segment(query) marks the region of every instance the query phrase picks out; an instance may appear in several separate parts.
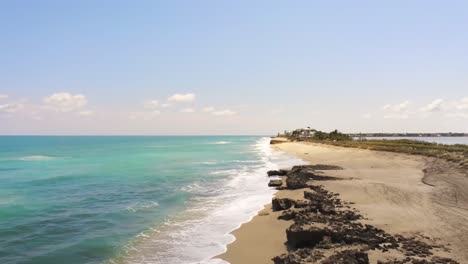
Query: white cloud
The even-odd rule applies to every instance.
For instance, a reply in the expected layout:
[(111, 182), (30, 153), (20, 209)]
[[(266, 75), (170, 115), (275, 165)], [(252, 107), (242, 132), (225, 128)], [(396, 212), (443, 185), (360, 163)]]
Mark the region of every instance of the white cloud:
[(383, 118), (388, 119), (406, 119), (410, 116), (406, 113), (390, 113), (383, 116), (385, 117)]
[(94, 114), (94, 112), (89, 110), (84, 110), (86, 111), (82, 111), (78, 112), (78, 115), (81, 116), (90, 116)]
[(382, 107), (383, 110), (387, 110), (391, 108), (393, 106), (391, 104), (387, 104)]
[(448, 113), (447, 112), (446, 117), (458, 119), (468, 119), (468, 113)]
[(409, 116), (408, 108), (410, 104), (411, 103), (407, 100), (397, 104), (388, 104), (382, 107), (384, 111), (384, 118), (387, 119), (407, 119)]
[(420, 110), (426, 112), (434, 112), (441, 111), (442, 109), (443, 103), (444, 105), (444, 100), (442, 99), (436, 99), (427, 105), (421, 108)]
[(286, 112), (284, 108), (274, 108), (269, 110), (269, 114), (274, 115), (278, 115)]
[(4, 99), (8, 98), (8, 95), (2, 94), (0, 94), (0, 99)]
[(129, 118), (133, 120), (142, 120), (147, 121), (152, 119), (159, 115), (160, 115), (160, 111), (154, 110), (156, 111), (151, 111), (149, 112), (145, 111), (133, 112), (129, 114)]
[(213, 107), (206, 107), (201, 110), (204, 112), (212, 112), (216, 109)]
[(195, 110), (191, 108), (185, 108), (183, 109), (179, 112), (186, 113), (191, 113), (195, 112)]
[(460, 100), (460, 101), (456, 103), (456, 108), (460, 110), (464, 110), (468, 109), (468, 97), (466, 97)]
[(150, 101), (146, 101), (144, 104), (144, 107), (147, 109), (155, 109), (159, 106), (159, 102), (156, 100), (148, 100)]
[(175, 94), (169, 97), (168, 100), (170, 102), (191, 102), (195, 100), (195, 94), (191, 93), (187, 93), (185, 94)]
[(369, 113), (365, 113), (367, 114), (363, 114), (362, 117), (362, 118), (367, 119), (373, 118), (372, 117), (373, 115)]
[(213, 113), (213, 115), (220, 116), (229, 116), (236, 115), (237, 113), (228, 109), (224, 109), (226, 110), (215, 111), (211, 113)]
[(55, 93), (43, 99), (46, 105), (46, 108), (52, 109), (59, 112), (69, 112), (81, 109), (83, 107), (87, 104), (87, 100), (85, 96), (80, 94), (75, 94), (75, 95), (68, 93)]
[(405, 101), (401, 103), (392, 105), (393, 104), (388, 104), (382, 107), (383, 111), (384, 110), (395, 112), (401, 112), (405, 111), (408, 107), (410, 103), (410, 102), (406, 100), (407, 101)]
[(161, 104), (162, 109), (163, 108), (167, 108), (172, 106), (172, 104), (168, 103), (163, 103), (165, 104)]
[(18, 111), (24, 108), (24, 105), (20, 103), (6, 103), (8, 104), (4, 104), (0, 105), (0, 112), (11, 113), (17, 112)]

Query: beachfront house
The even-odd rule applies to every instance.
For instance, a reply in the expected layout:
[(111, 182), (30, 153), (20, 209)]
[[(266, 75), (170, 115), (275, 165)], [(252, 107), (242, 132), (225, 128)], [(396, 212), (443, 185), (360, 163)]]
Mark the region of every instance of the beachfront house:
[(311, 129), (309, 126), (307, 129), (297, 129), (292, 132), (292, 136), (299, 140), (303, 141), (304, 140), (311, 138), (315, 135), (316, 131), (315, 129)]

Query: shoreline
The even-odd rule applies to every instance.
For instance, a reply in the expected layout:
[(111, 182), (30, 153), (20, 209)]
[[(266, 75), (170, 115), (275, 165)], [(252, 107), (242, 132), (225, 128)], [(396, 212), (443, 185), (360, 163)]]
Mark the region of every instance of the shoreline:
[[(468, 262), (468, 254), (462, 251), (468, 244), (468, 238), (459, 238), (460, 232), (468, 230), (468, 214), (462, 205), (448, 205), (450, 198), (445, 192), (458, 186), (468, 186), (467, 182), (452, 164), (432, 158), (404, 154), (355, 149), (311, 143), (289, 143), (279, 142), (272, 147), (277, 151), (283, 151), (294, 157), (300, 158), (312, 164), (326, 164), (342, 166), (344, 170), (318, 171), (338, 180), (313, 181), (324, 186), (325, 190), (338, 194), (345, 204), (349, 202), (364, 218), (358, 222), (371, 225), (393, 235), (401, 234), (409, 237), (424, 236), (435, 244), (444, 246), (447, 250), (433, 250), (429, 256), (451, 259), (464, 263)], [(249, 222), (242, 224), (240, 228), (230, 233), (236, 237), (235, 241), (227, 246), (227, 251), (215, 257), (233, 264), (240, 263), (274, 263), (272, 258), (288, 253), (288, 244), (286, 231), (295, 221), (278, 220), (283, 211), (272, 212), (271, 202)], [(368, 253), (370, 264), (378, 261), (390, 261), (407, 257), (399, 252), (380, 252), (373, 250)], [(301, 200), (304, 189), (296, 190), (280, 190), (272, 198)], [(456, 194), (463, 197), (463, 204), (468, 201), (465, 191), (461, 187), (456, 190)], [(448, 178), (454, 179), (451, 185), (442, 182)], [(442, 213), (445, 219), (438, 217)], [(441, 178), (441, 172), (446, 176)]]
[(195, 198), (187, 203), (186, 209), (175, 214), (163, 223), (159, 224), (138, 236), (128, 244), (128, 248), (136, 249), (127, 254), (111, 259), (117, 263), (135, 263), (139, 262), (170, 263), (226, 263), (219, 260), (212, 260), (214, 256), (226, 251), (226, 246), (237, 238), (230, 233), (238, 229), (244, 223), (250, 222), (271, 200), (272, 195), (277, 191), (267, 186), (269, 179), (264, 176), (268, 170), (275, 169), (279, 166), (289, 166), (301, 161), (297, 159), (291, 159), (290, 156), (272, 152), (269, 143), (269, 138), (263, 137), (248, 143), (243, 151), (249, 150), (251, 157), (244, 160), (236, 161), (234, 165), (212, 168), (208, 166), (208, 171), (214, 175), (222, 174), (214, 177), (218, 180), (210, 180), (206, 182), (194, 182), (189, 185), (184, 186), (183, 192), (192, 193)]

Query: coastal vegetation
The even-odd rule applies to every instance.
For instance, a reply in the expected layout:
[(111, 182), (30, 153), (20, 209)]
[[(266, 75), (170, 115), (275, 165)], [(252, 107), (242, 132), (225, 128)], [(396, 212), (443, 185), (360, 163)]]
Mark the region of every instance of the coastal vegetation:
[(353, 138), (346, 134), (342, 133), (337, 130), (332, 131), (328, 133), (326, 132), (308, 128), (309, 129), (297, 129), (288, 134), (287, 135), (292, 138), (298, 140), (310, 140), (331, 141), (346, 141), (353, 140), (351, 139)]
[(444, 159), (448, 161), (454, 162), (459, 164), (465, 168), (468, 168), (468, 145), (459, 144), (453, 145), (449, 145), (404, 139), (398, 140), (371, 140), (357, 141), (353, 140), (345, 141), (319, 141), (322, 143), (338, 146), (384, 151), (403, 153), (416, 155), (420, 155)]
[[(344, 147), (356, 148), (383, 151), (395, 152), (439, 158), (444, 159), (448, 161), (457, 163), (464, 168), (468, 168), (468, 145), (460, 144), (450, 145), (421, 141), (410, 139), (389, 139), (355, 140), (350, 135), (342, 133), (336, 130), (328, 133), (312, 129), (306, 130), (301, 129), (295, 130), (289, 135), (285, 136), (292, 141), (305, 141)], [(303, 131), (312, 131), (308, 133)]]

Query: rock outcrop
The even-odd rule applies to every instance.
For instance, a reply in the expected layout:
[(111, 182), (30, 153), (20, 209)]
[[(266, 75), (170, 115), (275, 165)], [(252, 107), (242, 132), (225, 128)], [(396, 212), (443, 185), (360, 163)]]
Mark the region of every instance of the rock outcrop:
[(286, 176), (288, 172), (288, 170), (284, 170), (282, 169), (280, 170), (271, 170), (267, 172), (267, 175), (270, 176)]
[(289, 142), (291, 141), (287, 138), (279, 137), (274, 137), (270, 140), (270, 144), (277, 144)]
[(269, 187), (281, 187), (282, 185), (282, 180), (270, 180), (270, 182), (268, 184)]
[(286, 198), (283, 199), (275, 198), (272, 201), (272, 210), (275, 211), (279, 211), (286, 210), (296, 205), (296, 201), (292, 199)]
[(369, 250), (378, 250), (384, 252), (391, 250), (399, 251), (406, 259), (397, 259), (386, 262), (379, 262), (379, 264), (398, 264), (402, 263), (427, 264), (445, 263), (450, 264), (460, 264), (454, 260), (434, 256), (433, 249), (442, 247), (434, 244), (432, 240), (424, 241), (420, 238), (389, 234), (383, 230), (370, 225), (364, 224), (359, 221), (364, 218), (357, 210), (350, 207), (350, 203), (342, 201), (336, 193), (329, 192), (315, 182), (322, 180), (339, 180), (336, 178), (322, 175), (316, 170), (332, 170), (343, 169), (337, 166), (321, 164), (317, 165), (309, 165), (295, 166), (290, 170), (286, 172), (286, 189), (295, 189), (308, 188), (304, 191), (303, 200), (296, 200), (288, 198), (274, 198), (272, 202), (273, 211), (283, 211), (278, 219), (285, 220), (291, 220), (295, 222), (286, 230), (288, 253), (273, 258), (274, 264), (303, 264), (308, 263), (331, 264), (369, 264), (368, 254)]

